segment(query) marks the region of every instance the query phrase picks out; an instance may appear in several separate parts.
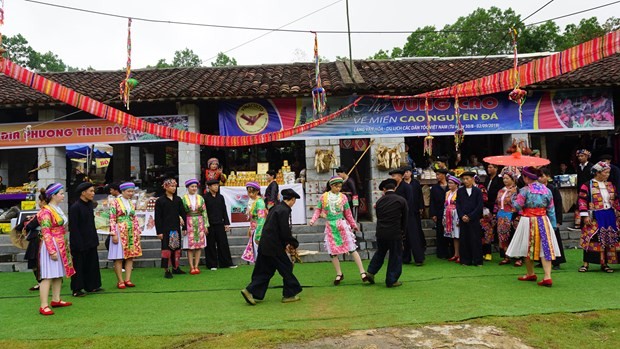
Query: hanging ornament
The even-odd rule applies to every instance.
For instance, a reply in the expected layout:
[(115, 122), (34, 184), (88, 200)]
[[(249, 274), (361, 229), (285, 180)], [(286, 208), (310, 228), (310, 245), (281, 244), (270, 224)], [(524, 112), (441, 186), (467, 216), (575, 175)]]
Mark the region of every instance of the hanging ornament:
[(454, 134), (455, 146), (457, 152), (464, 140), (464, 129), (462, 124), (461, 121), (459, 105), (458, 91), (455, 95), (455, 102), (454, 106), (455, 110), (455, 115), (456, 123), (457, 127)]
[(127, 48), (127, 55), (126, 76), (124, 80), (120, 84), (120, 98), (123, 103), (128, 111), (130, 104), (130, 91), (138, 85), (138, 81), (131, 77), (131, 27), (132, 19), (128, 17), (128, 25)]
[(520, 88), (520, 75), (518, 69), (518, 61), (517, 38), (517, 32), (515, 28), (511, 28), (510, 33), (513, 39), (514, 63), (513, 69), (514, 73), (513, 78), (514, 76), (515, 85), (513, 89), (509, 94), (508, 99), (518, 104), (519, 118), (520, 123), (522, 127), (522, 107), (525, 102), (527, 93), (526, 91)]
[(312, 94), (313, 108), (314, 116), (321, 115), (325, 112), (327, 103), (326, 92), (322, 85), (320, 75), (320, 63), (318, 51), (318, 38), (317, 33), (313, 32), (315, 37), (314, 40), (314, 49), (315, 71), (315, 86), (312, 90)]
[(426, 122), (427, 124), (427, 135), (424, 139), (424, 154), (429, 155), (427, 156), (432, 156), (432, 152), (433, 142), (434, 137), (432, 135), (431, 137), (430, 126), (429, 105), (428, 98), (426, 98), (425, 101)]
[[(1, 27), (4, 23), (4, 0), (0, 0), (0, 25)], [(2, 59), (3, 54), (7, 51), (2, 47), (2, 35), (0, 30), (0, 62)]]

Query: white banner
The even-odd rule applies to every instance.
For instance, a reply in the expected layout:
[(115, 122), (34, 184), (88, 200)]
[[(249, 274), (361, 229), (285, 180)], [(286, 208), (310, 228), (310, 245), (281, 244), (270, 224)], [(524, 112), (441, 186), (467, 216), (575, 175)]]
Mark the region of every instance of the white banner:
[[(248, 198), (246, 187), (233, 187), (221, 186), (220, 191), (226, 202), (228, 216), (231, 223), (231, 227), (242, 227), (249, 226), (249, 221), (245, 213), (247, 208)], [(306, 219), (305, 198), (302, 184), (296, 183), (297, 184), (279, 185), (280, 192), (284, 189), (293, 189), (301, 198), (297, 200), (295, 204), (292, 208), (292, 224), (307, 224)], [(266, 187), (261, 187), (261, 193), (265, 192)]]

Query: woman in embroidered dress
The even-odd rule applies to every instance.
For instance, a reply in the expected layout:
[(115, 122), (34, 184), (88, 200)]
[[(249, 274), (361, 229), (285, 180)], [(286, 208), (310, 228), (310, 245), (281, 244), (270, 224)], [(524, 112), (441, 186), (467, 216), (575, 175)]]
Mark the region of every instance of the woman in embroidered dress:
[(489, 209), (486, 206), (489, 199), (488, 195), (488, 191), (486, 187), (480, 180), (479, 176), (475, 174), (474, 179), (477, 187), (481, 190), (482, 194), (484, 207), (483, 208), (483, 214), (480, 220), (480, 224), (482, 229), (482, 244), (483, 257), (485, 261), (492, 261), (491, 246), (494, 240), (493, 221), (493, 216)]
[(614, 271), (608, 264), (618, 264), (618, 250), (620, 246), (618, 239), (617, 215), (619, 206), (616, 189), (612, 183), (608, 181), (610, 173), (610, 166), (605, 162), (599, 162), (590, 170), (595, 177), (581, 186), (579, 193), (578, 203), (581, 219), (583, 220), (580, 244), (583, 250), (583, 266), (579, 268), (580, 273), (588, 271), (590, 263), (600, 264), (603, 272), (610, 273)]
[[(494, 208), (500, 252), (500, 257), (504, 257), (499, 263), (499, 265), (505, 265), (511, 262), (510, 257), (506, 256), (506, 251), (510, 243), (513, 233), (513, 221), (516, 213), (512, 204), (512, 200), (517, 192), (516, 182), (517, 176), (515, 172), (506, 169), (502, 175), (504, 186), (498, 193)], [(521, 266), (522, 261), (519, 259), (515, 262), (515, 266)]]
[(453, 239), (454, 253), (453, 257), (449, 258), (448, 261), (453, 261), (460, 264), (459, 240), (460, 232), (458, 214), (456, 208), (456, 198), (457, 191), (461, 183), (460, 179), (452, 175), (448, 175), (446, 179), (448, 184), (448, 191), (445, 196), (443, 220), (444, 232), (445, 237)]
[[(141, 230), (135, 212), (135, 207), (131, 200), (134, 194), (135, 188), (135, 184), (131, 182), (127, 182), (120, 185), (121, 195), (111, 201), (110, 208), (110, 231), (111, 241), (108, 256), (109, 259), (114, 261), (114, 270), (118, 281), (117, 286), (120, 290), (129, 287), (136, 287), (131, 281), (133, 259), (142, 255), (140, 239)], [(122, 269), (123, 260), (125, 260), (125, 278), (123, 278)]]
[(521, 281), (536, 281), (537, 277), (534, 271), (534, 261), (541, 261), (544, 271), (544, 279), (537, 284), (540, 286), (552, 287), (551, 273), (552, 262), (556, 257), (561, 255), (553, 228), (556, 226), (555, 208), (551, 191), (537, 180), (540, 175), (540, 170), (532, 167), (526, 167), (521, 172), (525, 185), (513, 199), (512, 203), (516, 211), (522, 211), (522, 215), (512, 240), (507, 248), (506, 255), (512, 257), (524, 257), (527, 270), (527, 274), (517, 279)]
[(246, 185), (246, 189), (249, 197), (247, 213), (248, 217), (250, 220), (250, 225), (248, 232), (249, 241), (241, 258), (246, 261), (253, 263), (255, 262), (257, 256), (258, 246), (267, 214), (267, 208), (263, 198), (261, 197), (260, 190), (260, 185), (256, 182), (248, 182)]
[(187, 249), (191, 275), (200, 274), (199, 264), (202, 249), (206, 247), (206, 236), (208, 233), (209, 221), (208, 223), (207, 212), (205, 202), (203, 197), (197, 194), (199, 183), (197, 179), (191, 179), (184, 182), (188, 192), (182, 198), (183, 206), (187, 215), (184, 220), (186, 223), (186, 230), (183, 237), (183, 247)]
[(330, 191), (323, 193), (318, 203), (313, 216), (309, 223), (312, 226), (320, 217), (325, 219), (325, 247), (330, 256), (336, 272), (336, 277), (334, 281), (334, 285), (339, 285), (344, 278), (341, 268), (338, 256), (347, 253), (351, 253), (360, 273), (361, 278), (363, 282), (370, 282), (359, 255), (356, 250), (355, 235), (352, 231), (360, 231), (352, 214), (347, 197), (340, 192), (344, 181), (340, 176), (334, 176), (329, 180)]
[[(50, 184), (46, 189), (41, 189), (41, 195), (47, 204), (36, 215), (41, 227), (41, 239), (39, 251), (39, 266), (41, 281), (39, 290), (40, 294), (40, 307), (39, 312), (43, 315), (53, 315), (54, 313), (49, 306), (54, 307), (62, 307), (71, 306), (73, 303), (62, 301), (60, 297), (63, 276), (69, 278), (75, 274), (66, 233), (67, 216), (58, 205), (64, 200), (65, 195), (63, 185), (59, 183)], [(48, 304), (50, 285), (52, 290), (52, 301)]]

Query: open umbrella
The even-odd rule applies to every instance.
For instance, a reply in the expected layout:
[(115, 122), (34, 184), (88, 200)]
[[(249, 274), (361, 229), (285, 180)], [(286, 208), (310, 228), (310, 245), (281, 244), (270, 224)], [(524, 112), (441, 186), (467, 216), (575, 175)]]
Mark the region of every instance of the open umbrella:
[(548, 165), (550, 162), (550, 160), (542, 158), (527, 156), (522, 155), (521, 152), (516, 151), (510, 155), (505, 155), (485, 157), (483, 161), (487, 163), (504, 166), (511, 166), (518, 167), (533, 166), (535, 167)]

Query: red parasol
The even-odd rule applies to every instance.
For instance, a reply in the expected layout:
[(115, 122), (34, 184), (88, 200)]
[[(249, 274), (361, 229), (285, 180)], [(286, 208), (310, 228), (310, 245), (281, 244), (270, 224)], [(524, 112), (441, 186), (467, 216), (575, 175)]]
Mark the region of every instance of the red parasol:
[(529, 156), (524, 156), (519, 152), (515, 152), (510, 155), (495, 156), (485, 157), (483, 160), (484, 162), (497, 165), (508, 166), (522, 167), (529, 166), (541, 166), (548, 165), (551, 161), (547, 159)]

